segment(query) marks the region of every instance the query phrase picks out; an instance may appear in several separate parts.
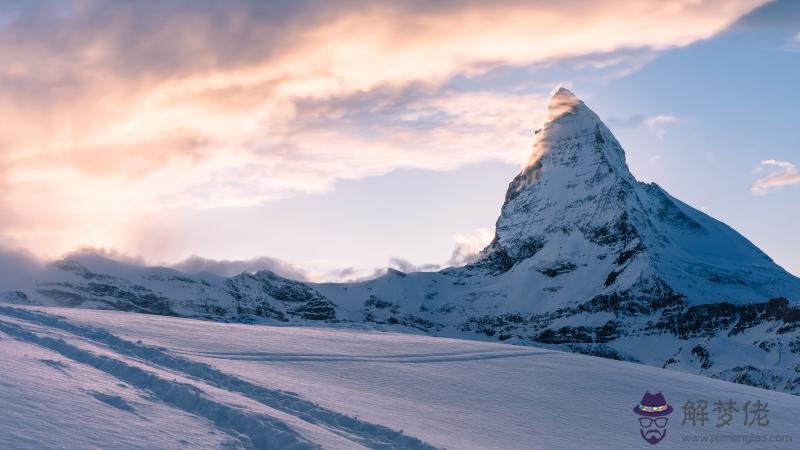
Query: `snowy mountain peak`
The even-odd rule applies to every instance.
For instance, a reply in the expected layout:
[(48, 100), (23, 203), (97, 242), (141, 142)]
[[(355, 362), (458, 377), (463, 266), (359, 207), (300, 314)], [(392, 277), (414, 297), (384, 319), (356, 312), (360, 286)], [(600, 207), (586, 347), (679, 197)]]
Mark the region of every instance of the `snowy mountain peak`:
[[(506, 271), (516, 263), (538, 254), (550, 242), (570, 245), (570, 252), (578, 251), (578, 242), (583, 241), (581, 246), (594, 245), (580, 236), (596, 234), (594, 230), (613, 230), (617, 224), (629, 221), (625, 200), (633, 190), (636, 181), (626, 165), (624, 151), (611, 132), (593, 111), (568, 89), (560, 88), (550, 102), (550, 120), (536, 136), (531, 157), (525, 167), (510, 183), (500, 217), (496, 223), (496, 238), (485, 252), (490, 267), (496, 272)], [(553, 248), (546, 265), (559, 264), (559, 259), (570, 258), (565, 249), (560, 250)], [(586, 249), (587, 254), (593, 254), (596, 250)]]
[(555, 172), (557, 167), (567, 170), (560, 175), (566, 178), (579, 178), (586, 175), (593, 168), (634, 181), (625, 162), (624, 151), (611, 132), (598, 116), (581, 100), (570, 91), (561, 87), (553, 96), (549, 104), (549, 120), (536, 134), (532, 153), (517, 183), (511, 183), (516, 192), (526, 187), (543, 172)]
[(638, 296), (639, 290), (677, 292), (693, 303), (728, 301), (736, 303), (800, 294), (800, 281), (776, 265), (762, 252), (734, 230), (672, 197), (658, 186), (637, 181), (626, 164), (624, 151), (610, 130), (589, 107), (569, 90), (560, 88), (550, 102), (550, 120), (536, 136), (531, 159), (510, 184), (496, 226), (495, 238), (472, 267), (484, 268), (496, 276), (508, 272), (527, 273), (532, 285), (542, 285), (541, 302), (563, 305), (592, 298), (598, 294), (606, 295), (623, 292)]
[(552, 121), (565, 114), (569, 113), (578, 108), (585, 106), (582, 101), (569, 90), (561, 86), (554, 94), (550, 101), (548, 109), (549, 115), (549, 121)]

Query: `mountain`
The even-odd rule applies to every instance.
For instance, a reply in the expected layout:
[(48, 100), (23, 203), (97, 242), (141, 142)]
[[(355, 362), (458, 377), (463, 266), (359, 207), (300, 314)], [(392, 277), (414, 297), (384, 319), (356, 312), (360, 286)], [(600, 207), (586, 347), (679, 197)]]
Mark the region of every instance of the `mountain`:
[(404, 273), (392, 270), (378, 279), (355, 283), (305, 283), (286, 279), (269, 272), (245, 273), (229, 278), (128, 265), (94, 255), (77, 255), (49, 265), (37, 279), (1, 296), (6, 302), (112, 309), (228, 321), (358, 326), (549, 347), (675, 369), (800, 395), (800, 282), (733, 229), (674, 198), (656, 184), (638, 182), (628, 169), (622, 147), (596, 114), (571, 92), (563, 88), (554, 94), (549, 106), (549, 120), (536, 135), (531, 159), (510, 183), (492, 242), (474, 263), (437, 272)]
[(550, 120), (538, 135), (531, 158), (526, 167), (510, 184), (496, 229), (496, 237), (486, 252), (481, 264), (496, 273), (503, 272), (524, 261), (534, 264), (539, 273), (555, 278), (573, 290), (557, 302), (559, 306), (584, 300), (600, 293), (648, 289), (670, 289), (685, 296), (691, 304), (725, 301), (740, 303), (782, 295), (799, 296), (800, 281), (773, 263), (771, 259), (731, 228), (673, 198), (655, 183), (649, 184), (637, 182), (626, 165), (624, 151), (610, 131), (590, 109), (570, 92), (562, 88), (552, 98), (549, 110)]

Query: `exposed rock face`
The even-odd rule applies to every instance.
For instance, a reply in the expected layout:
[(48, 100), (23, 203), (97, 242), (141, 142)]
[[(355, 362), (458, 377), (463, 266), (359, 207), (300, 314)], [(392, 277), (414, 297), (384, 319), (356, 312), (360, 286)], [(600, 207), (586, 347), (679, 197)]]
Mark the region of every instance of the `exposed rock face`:
[(733, 229), (670, 196), (657, 185), (638, 182), (627, 168), (623, 148), (595, 113), (566, 89), (560, 89), (551, 100), (549, 121), (538, 134), (530, 160), (509, 186), (493, 240), (475, 263), (434, 273), (402, 273), (395, 270), (368, 282), (314, 284), (288, 280), (266, 271), (227, 278), (208, 275), (188, 275), (162, 268), (136, 268), (109, 261), (70, 259), (51, 266), (50, 275), (33, 286), (0, 295), (0, 300), (18, 303), (107, 308), (245, 322), (354, 323), (419, 331), (436, 335), (493, 339), (516, 344), (549, 346), (598, 356), (635, 361), (800, 394), (800, 280), (788, 273)]

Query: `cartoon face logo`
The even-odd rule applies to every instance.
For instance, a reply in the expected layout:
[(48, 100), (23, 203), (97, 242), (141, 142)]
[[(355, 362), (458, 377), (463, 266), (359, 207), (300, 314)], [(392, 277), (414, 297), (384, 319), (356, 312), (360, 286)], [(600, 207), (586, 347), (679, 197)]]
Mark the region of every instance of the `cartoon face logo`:
[(633, 410), (639, 417), (640, 433), (643, 439), (650, 444), (654, 445), (658, 443), (666, 437), (666, 428), (668, 421), (667, 417), (674, 409), (667, 403), (662, 393), (653, 394), (646, 392), (639, 405), (635, 406)]

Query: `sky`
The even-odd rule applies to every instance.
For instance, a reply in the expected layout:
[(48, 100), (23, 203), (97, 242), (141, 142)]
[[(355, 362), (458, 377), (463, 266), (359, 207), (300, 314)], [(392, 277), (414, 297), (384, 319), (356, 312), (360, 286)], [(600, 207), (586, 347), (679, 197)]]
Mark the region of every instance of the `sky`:
[(49, 260), (83, 248), (143, 264), (167, 264), (188, 271), (207, 270), (225, 274), (267, 268), (292, 277), (318, 281), (355, 279), (389, 266), (404, 270), (430, 270), (459, 262), (489, 242), (508, 182), (529, 156), (534, 131), (545, 119), (547, 99), (558, 86), (568, 86), (604, 119), (626, 149), (629, 166), (638, 179), (659, 184), (676, 197), (731, 225), (791, 272), (800, 276), (800, 115), (800, 2), (755, 0), (441, 1), (231, 1), (41, 1), (6, 1), (0, 4), (0, 213), (0, 248)]

